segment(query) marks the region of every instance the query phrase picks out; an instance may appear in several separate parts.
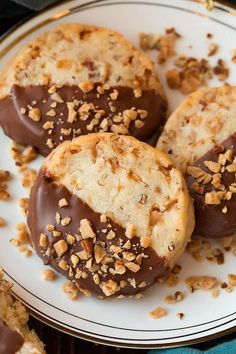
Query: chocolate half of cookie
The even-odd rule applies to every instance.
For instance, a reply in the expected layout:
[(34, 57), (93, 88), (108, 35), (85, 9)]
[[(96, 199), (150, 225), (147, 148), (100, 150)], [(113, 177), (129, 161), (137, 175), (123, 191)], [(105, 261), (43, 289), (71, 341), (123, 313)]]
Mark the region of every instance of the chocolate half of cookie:
[(236, 134), (233, 134), (220, 144), (215, 146), (195, 162), (194, 165), (188, 167), (186, 180), (194, 200), (196, 223), (194, 233), (203, 236), (216, 238), (231, 235), (236, 232), (236, 220), (235, 216), (236, 206)]
[(44, 156), (48, 155), (51, 150), (65, 140), (70, 140), (75, 137), (93, 132), (112, 132), (120, 134), (129, 134), (141, 140), (147, 141), (160, 125), (163, 121), (167, 106), (165, 99), (156, 90), (141, 90), (137, 98), (136, 91), (131, 88), (122, 86), (110, 87), (107, 85), (94, 84), (91, 82), (86, 82), (79, 86), (73, 86), (65, 85), (58, 87), (55, 85), (51, 87), (38, 85), (25, 87), (17, 85), (12, 86), (10, 94), (0, 100), (0, 124), (6, 134), (19, 144), (34, 146)]
[(38, 255), (48, 264), (77, 284), (80, 289), (101, 296), (133, 295), (144, 290), (154, 283), (158, 278), (166, 275), (182, 253), (190, 237), (194, 223), (193, 210), (185, 181), (180, 172), (166, 155), (133, 138), (104, 133), (78, 137), (71, 142), (65, 142), (55, 149), (44, 162), (31, 193), (29, 205), (28, 222), (32, 240)]
[(0, 268), (0, 354), (46, 354), (44, 350), (44, 345), (39, 339), (34, 331), (29, 329), (27, 325), (28, 317), (26, 310), (20, 302), (12, 297), (10, 292), (12, 285), (4, 279), (2, 270)]
[(97, 295), (103, 296), (120, 295), (131, 295), (143, 290), (152, 284), (158, 277), (163, 276), (169, 271), (164, 257), (159, 257), (150, 246), (150, 237), (141, 246), (140, 239), (131, 231), (129, 235), (126, 230), (106, 216), (93, 211), (90, 207), (77, 196), (71, 194), (66, 187), (56, 184), (41, 171), (32, 192), (28, 217), (28, 224), (31, 231), (31, 236), (37, 252), (44, 262), (48, 264), (71, 280), (76, 282), (81, 290), (88, 290)]
[(0, 318), (0, 354), (14, 354), (20, 351), (21, 347), (23, 346), (24, 340), (22, 336), (17, 332), (9, 328), (7, 324), (3, 321)]

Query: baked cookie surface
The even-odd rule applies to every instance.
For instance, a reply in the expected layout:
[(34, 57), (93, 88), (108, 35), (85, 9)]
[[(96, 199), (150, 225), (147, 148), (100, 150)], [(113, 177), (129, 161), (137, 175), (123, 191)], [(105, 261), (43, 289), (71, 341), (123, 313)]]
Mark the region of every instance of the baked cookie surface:
[(188, 96), (170, 116), (157, 143), (157, 148), (169, 154), (172, 159), (181, 169), (184, 174), (188, 166), (192, 164), (215, 146), (227, 139), (230, 135), (236, 133), (236, 87), (226, 85), (218, 88), (204, 88)]
[(218, 88), (205, 88), (189, 96), (177, 109), (170, 117), (157, 144), (158, 148), (168, 153), (186, 176), (187, 183), (194, 201), (196, 221), (196, 226), (194, 232), (199, 235), (207, 237), (223, 237), (236, 233), (235, 211), (236, 199), (235, 195), (236, 191), (236, 180), (235, 176), (236, 168), (236, 160), (235, 156), (236, 150), (236, 88), (226, 85)]
[(46, 155), (56, 146), (65, 140), (69, 140), (77, 136), (101, 131), (132, 135), (142, 140), (148, 140), (163, 120), (167, 105), (161, 86), (155, 74), (154, 66), (150, 59), (121, 35), (110, 30), (93, 26), (76, 24), (64, 24), (41, 35), (22, 50), (4, 70), (1, 74), (0, 85), (0, 124), (6, 134), (20, 144), (35, 146), (41, 154)]
[(100, 296), (109, 296), (132, 295), (144, 290), (154, 283), (157, 279), (166, 275), (183, 252), (192, 232), (194, 225), (193, 209), (186, 185), (181, 173), (165, 154), (131, 137), (102, 133), (78, 137), (71, 142), (65, 142), (55, 149), (44, 162), (31, 193), (28, 217), (28, 223), (33, 243), (39, 256), (48, 264), (77, 284), (79, 288)]
[(13, 299), (10, 293), (11, 285), (7, 281), (3, 279), (3, 273), (4, 272), (0, 271), (0, 354), (45, 354), (44, 347), (42, 343), (39, 339), (34, 331), (30, 331), (27, 325), (28, 315), (24, 307), (20, 303), (19, 301)]

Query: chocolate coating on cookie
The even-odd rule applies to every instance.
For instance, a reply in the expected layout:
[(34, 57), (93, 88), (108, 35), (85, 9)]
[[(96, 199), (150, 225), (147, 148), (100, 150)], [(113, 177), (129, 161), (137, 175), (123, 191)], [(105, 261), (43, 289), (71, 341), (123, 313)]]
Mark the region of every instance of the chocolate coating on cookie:
[(21, 335), (17, 332), (11, 329), (7, 326), (5, 322), (0, 319), (0, 354), (14, 354), (18, 352), (21, 348), (24, 343), (24, 340)]
[(133, 295), (148, 288), (158, 278), (167, 274), (169, 270), (164, 257), (159, 257), (150, 245), (141, 245), (140, 238), (134, 235), (130, 236), (125, 229), (107, 217), (94, 211), (77, 196), (73, 195), (62, 185), (57, 185), (46, 172), (41, 170), (31, 193), (29, 208), (28, 221), (32, 240), (38, 255), (43, 259), (44, 263), (48, 264), (71, 280), (77, 283), (79, 288), (100, 296)]
[(193, 166), (187, 167), (188, 174), (186, 178), (192, 196), (194, 200), (196, 223), (194, 233), (202, 236), (216, 238), (231, 235), (236, 232), (236, 219), (235, 215), (236, 209), (236, 153), (236, 133), (224, 140), (220, 145), (217, 145), (196, 161)]
[(100, 131), (109, 132), (111, 131), (120, 134), (129, 134), (141, 140), (147, 141), (161, 124), (165, 115), (167, 105), (165, 99), (158, 93), (154, 90), (139, 90), (138, 95), (134, 89), (127, 87), (119, 86), (110, 88), (105, 85), (88, 83), (81, 86), (82, 87), (65, 85), (61, 87), (33, 86), (22, 87), (17, 85), (12, 86), (10, 95), (0, 100), (0, 123), (5, 133), (19, 144), (34, 146), (44, 156), (48, 155), (51, 150), (65, 140), (70, 140), (77, 136)]

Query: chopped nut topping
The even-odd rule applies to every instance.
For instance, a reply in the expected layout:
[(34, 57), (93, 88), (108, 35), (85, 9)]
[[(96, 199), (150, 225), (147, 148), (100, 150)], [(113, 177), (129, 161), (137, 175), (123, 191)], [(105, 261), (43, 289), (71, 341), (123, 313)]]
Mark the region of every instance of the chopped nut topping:
[(221, 167), (220, 164), (212, 161), (204, 161), (204, 165), (212, 172), (216, 173), (220, 172)]
[(205, 194), (205, 203), (207, 204), (216, 205), (220, 204), (220, 199), (218, 194), (216, 193), (218, 192), (213, 191), (211, 192), (209, 192)]
[(214, 289), (211, 291), (211, 295), (213, 298), (218, 297), (219, 293), (219, 289)]
[(66, 105), (67, 103), (68, 112), (68, 116), (67, 121), (70, 123), (72, 123), (76, 121), (77, 113), (75, 109), (74, 108), (74, 103), (72, 102), (67, 102)]
[(100, 216), (100, 221), (103, 223), (107, 222), (107, 218), (106, 215), (102, 214)]
[(41, 278), (44, 280), (51, 281), (55, 279), (56, 278), (56, 274), (53, 270), (49, 269), (45, 269), (45, 271), (44, 269), (41, 275)]
[(218, 49), (218, 45), (214, 43), (211, 43), (208, 48), (208, 56), (212, 56), (215, 55)]
[(20, 107), (20, 113), (24, 115), (26, 114), (26, 109), (22, 107), (21, 109)]
[(124, 251), (122, 254), (124, 259), (127, 261), (132, 261), (136, 258), (134, 254), (131, 252)]
[(80, 222), (80, 226), (79, 230), (83, 239), (86, 239), (95, 237), (95, 234), (92, 228), (91, 224), (88, 219), (82, 219)]
[(71, 217), (68, 216), (64, 218), (61, 220), (61, 225), (63, 226), (67, 226), (71, 221)]
[(9, 180), (11, 178), (11, 174), (10, 171), (4, 170), (0, 170), (0, 181), (3, 182)]
[(229, 69), (226, 64), (224, 60), (220, 59), (218, 59), (217, 64), (213, 69), (213, 73), (218, 76), (218, 80), (223, 81), (227, 79), (229, 75)]
[(0, 227), (2, 227), (6, 225), (6, 220), (2, 217), (0, 217)]
[(69, 245), (73, 245), (75, 242), (75, 237), (73, 235), (69, 234), (67, 234), (67, 242)]
[(65, 240), (62, 239), (62, 240), (57, 241), (53, 246), (56, 252), (58, 257), (60, 257), (67, 252), (68, 248), (68, 246)]
[(79, 259), (78, 256), (74, 255), (70, 255), (72, 256), (70, 258), (72, 263), (74, 267), (79, 263)]
[(68, 204), (68, 203), (66, 199), (64, 198), (63, 198), (59, 200), (58, 204), (59, 208), (61, 208), (69, 205)]
[(169, 304), (173, 304), (177, 302), (181, 302), (184, 298), (184, 294), (180, 291), (176, 291), (174, 295), (167, 295), (164, 300), (165, 302), (165, 303)]
[(167, 286), (170, 287), (175, 287), (177, 285), (178, 281), (178, 279), (176, 275), (172, 274), (171, 274), (167, 277), (166, 282)]
[(31, 119), (36, 122), (40, 121), (41, 117), (41, 112), (39, 108), (31, 108), (29, 111), (28, 115), (30, 119), (31, 117)]
[(110, 93), (110, 96), (112, 100), (117, 100), (119, 94), (118, 90), (114, 89), (112, 93)]
[(100, 279), (98, 274), (94, 274), (93, 276), (93, 280), (96, 285), (98, 285), (100, 283)]
[(55, 228), (55, 226), (51, 224), (47, 224), (46, 227), (46, 229), (50, 232), (52, 232)]
[[(56, 111), (53, 109), (49, 110), (46, 114), (48, 116), (55, 117), (56, 115)], [(50, 129), (48, 128), (44, 128), (44, 126), (42, 127), (45, 129)], [(47, 122), (44, 124), (45, 125)], [(53, 126), (52, 127), (53, 129)]]
[(187, 169), (187, 173), (193, 177), (196, 178), (201, 177), (204, 173), (204, 172), (201, 168), (192, 166), (189, 166)]
[(138, 129), (142, 128), (145, 124), (143, 121), (139, 120), (135, 120), (135, 127)]
[(103, 259), (106, 254), (106, 252), (104, 248), (98, 245), (95, 245), (94, 250), (94, 254), (96, 263), (100, 263)]
[(78, 297), (79, 293), (79, 290), (77, 286), (73, 282), (69, 281), (67, 281), (63, 286), (63, 291), (65, 292), (69, 299), (73, 301), (74, 300)]
[(186, 285), (193, 290), (199, 290), (197, 289), (206, 290), (211, 290), (216, 284), (217, 286), (218, 281), (215, 277), (205, 276), (191, 276), (185, 280)]
[(116, 282), (110, 279), (107, 282), (103, 283), (100, 284), (100, 286), (103, 292), (106, 296), (110, 296), (114, 294), (115, 294), (115, 292), (119, 291), (120, 287), (118, 286)]
[(120, 282), (120, 287), (121, 289), (127, 286), (127, 282), (128, 281), (122, 280)]
[(139, 271), (140, 270), (140, 266), (137, 264), (133, 262), (127, 262), (126, 264), (125, 262), (125, 267), (127, 268), (131, 271), (135, 273)]
[(147, 236), (142, 237), (140, 239), (140, 243), (143, 248), (146, 248), (150, 246), (151, 242), (151, 237)]
[(161, 307), (157, 307), (157, 308), (150, 312), (149, 315), (151, 317), (155, 319), (157, 319), (167, 315), (167, 313), (166, 309), (165, 309)]
[(16, 225), (17, 233), (17, 238), (20, 243), (29, 243), (30, 237), (27, 227), (25, 223), (20, 223)]
[(43, 126), (43, 129), (48, 130), (49, 129), (53, 129), (54, 127), (54, 122), (52, 121), (47, 121), (43, 124), (42, 128)]
[(184, 313), (177, 313), (177, 316), (181, 321), (184, 317)]
[(131, 247), (131, 243), (129, 239), (123, 246), (122, 248), (125, 249), (130, 249)]
[(23, 187), (31, 189), (36, 179), (37, 172), (35, 170), (31, 169), (27, 169), (27, 170), (23, 172), (22, 177), (22, 183)]
[(68, 270), (68, 265), (66, 261), (65, 260), (61, 260), (58, 264), (60, 268), (66, 271)]
[(47, 139), (46, 144), (50, 149), (53, 149), (54, 148), (54, 144), (52, 140), (53, 139)]
[[(93, 248), (89, 240), (87, 239), (85, 239), (81, 241), (81, 246), (83, 247), (87, 254), (92, 254), (93, 250)], [(80, 256), (79, 256), (80, 258), (82, 257)]]
[(234, 274), (228, 274), (228, 285), (232, 287), (236, 286), (236, 275)]
[(135, 236), (135, 228), (133, 224), (129, 223), (128, 223), (126, 227), (125, 236), (126, 236), (130, 239)]
[(90, 81), (85, 81), (79, 84), (79, 88), (85, 93), (92, 91), (94, 88), (94, 83)]
[(114, 239), (116, 235), (114, 231), (112, 230), (110, 230), (107, 235), (107, 239), (110, 240)]
[(52, 233), (53, 237), (57, 237), (61, 236), (62, 233), (59, 231), (54, 230), (53, 232), (52, 230)]
[(41, 232), (40, 238), (39, 245), (44, 248), (46, 248), (48, 244), (48, 239), (46, 235), (42, 233)]
[(20, 198), (18, 202), (19, 203), (19, 207), (20, 206), (24, 213), (24, 215), (27, 215), (29, 206), (29, 198)]
[(134, 89), (133, 93), (134, 92), (135, 99), (136, 98), (138, 98), (142, 96), (142, 90), (139, 88), (135, 88), (137, 89)]
[(56, 92), (55, 92), (51, 94), (51, 99), (59, 103), (63, 103), (64, 102), (60, 95)]

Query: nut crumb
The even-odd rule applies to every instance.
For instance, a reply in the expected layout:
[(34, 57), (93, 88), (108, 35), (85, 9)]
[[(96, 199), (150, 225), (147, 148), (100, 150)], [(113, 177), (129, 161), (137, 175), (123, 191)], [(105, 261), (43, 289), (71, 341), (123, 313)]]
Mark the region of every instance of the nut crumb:
[(217, 278), (208, 276), (190, 276), (192, 277), (188, 277), (185, 281), (185, 283), (191, 291), (198, 290), (198, 289), (203, 290), (210, 290), (215, 286), (219, 283), (218, 282)]
[(46, 269), (42, 271), (41, 278), (44, 280), (52, 281), (53, 280), (56, 278), (56, 274), (53, 270), (49, 269)]
[(161, 307), (157, 307), (157, 308), (150, 312), (149, 315), (151, 317), (155, 319), (157, 319), (163, 317), (167, 315), (167, 313), (166, 309), (165, 309)]
[(6, 220), (2, 217), (0, 217), (0, 227), (2, 227), (6, 225)]
[(65, 282), (63, 286), (63, 290), (71, 301), (76, 300), (79, 294), (79, 290), (77, 286), (72, 282), (70, 281), (66, 281), (68, 282)]
[(176, 314), (179, 319), (182, 320), (184, 317), (184, 313), (180, 313), (182, 312)]

